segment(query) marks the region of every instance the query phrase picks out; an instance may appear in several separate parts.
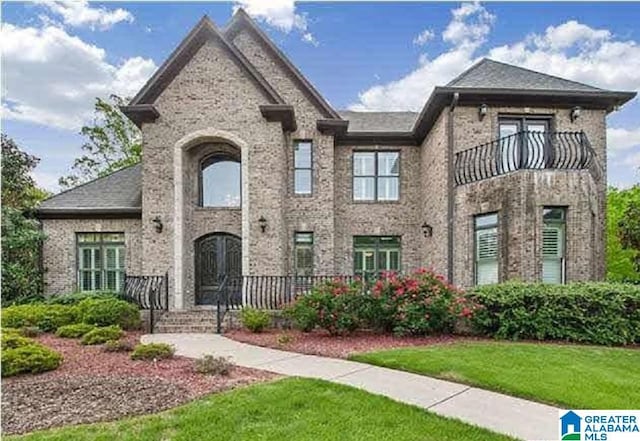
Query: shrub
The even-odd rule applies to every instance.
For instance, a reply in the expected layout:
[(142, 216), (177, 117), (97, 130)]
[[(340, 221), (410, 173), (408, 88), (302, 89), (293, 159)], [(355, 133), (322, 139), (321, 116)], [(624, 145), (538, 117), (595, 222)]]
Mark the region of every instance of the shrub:
[(133, 345), (129, 342), (125, 340), (119, 339), (121, 340), (110, 340), (105, 343), (103, 348), (105, 352), (129, 352), (133, 350)]
[(211, 355), (206, 355), (199, 359), (195, 360), (195, 371), (202, 374), (213, 375), (221, 375), (225, 376), (229, 374), (233, 368), (235, 366), (229, 357), (215, 357)]
[(130, 357), (134, 360), (142, 360), (165, 359), (172, 358), (175, 352), (174, 348), (170, 345), (162, 343), (151, 343), (147, 344), (140, 344), (136, 345)]
[(77, 305), (81, 322), (102, 326), (117, 325), (124, 329), (137, 329), (140, 325), (140, 316), (138, 308), (134, 305), (128, 302), (111, 297), (106, 298), (88, 298), (80, 301)]
[(55, 331), (59, 327), (78, 322), (78, 311), (76, 307), (63, 305), (52, 305), (41, 303), (35, 303), (33, 304), (15, 305), (2, 309), (2, 324), (8, 327), (17, 328), (29, 327), (34, 326), (45, 332)]
[(56, 336), (63, 338), (79, 338), (83, 336), (92, 330), (96, 329), (96, 326), (84, 323), (75, 324), (63, 326), (57, 329)]
[(517, 339), (557, 340), (608, 345), (640, 343), (640, 286), (610, 283), (577, 283), (565, 285), (510, 283), (475, 288), (470, 296), (484, 307), (473, 317), (473, 325), (480, 333), (498, 338)]
[(87, 291), (85, 292), (79, 292), (57, 295), (47, 298), (46, 303), (52, 304), (73, 305), (77, 304), (82, 301), (88, 299), (119, 299), (121, 294), (108, 291)]
[(39, 336), (42, 332), (38, 327), (32, 326), (26, 326), (19, 329), (19, 334), (25, 337), (27, 337), (31, 338)]
[(282, 334), (278, 335), (277, 340), (278, 345), (283, 346), (287, 345), (293, 342), (293, 337), (289, 334)]
[(269, 326), (271, 322), (271, 318), (270, 314), (266, 311), (252, 308), (243, 308), (240, 312), (240, 318), (243, 325), (252, 332), (257, 333), (262, 332), (265, 328)]
[(98, 327), (86, 333), (82, 338), (81, 343), (84, 345), (91, 345), (102, 344), (110, 340), (117, 340), (121, 338), (124, 334), (120, 327), (116, 325), (104, 327)]
[(311, 332), (318, 324), (318, 315), (314, 306), (309, 302), (304, 300), (304, 298), (300, 298), (284, 310), (284, 316), (291, 320), (294, 327), (304, 332)]
[(37, 343), (34, 340), (20, 335), (14, 332), (9, 332), (3, 331), (1, 339), (1, 347), (3, 351), (6, 349), (15, 349), (21, 347), (26, 346)]
[(62, 356), (56, 352), (48, 348), (33, 341), (31, 343), (7, 349), (3, 348), (1, 358), (1, 371), (2, 377), (6, 377), (24, 373), (38, 373), (55, 369), (62, 363)]
[(453, 331), (457, 320), (461, 318), (470, 318), (478, 308), (474, 302), (464, 296), (463, 292), (447, 282), (444, 277), (429, 270), (421, 269), (410, 275), (397, 275), (393, 273), (386, 274), (372, 286), (372, 296), (380, 301), (374, 319), (381, 325), (392, 328), (393, 332), (399, 335), (419, 335), (449, 333)]

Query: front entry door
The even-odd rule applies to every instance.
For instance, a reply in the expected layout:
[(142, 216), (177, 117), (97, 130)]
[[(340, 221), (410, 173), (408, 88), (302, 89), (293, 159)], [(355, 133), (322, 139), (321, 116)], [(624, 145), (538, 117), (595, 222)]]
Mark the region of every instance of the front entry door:
[(199, 238), (195, 243), (196, 271), (196, 305), (216, 305), (218, 289), (225, 276), (229, 278), (241, 276), (242, 272), (241, 265), (241, 239), (233, 235), (216, 233)]

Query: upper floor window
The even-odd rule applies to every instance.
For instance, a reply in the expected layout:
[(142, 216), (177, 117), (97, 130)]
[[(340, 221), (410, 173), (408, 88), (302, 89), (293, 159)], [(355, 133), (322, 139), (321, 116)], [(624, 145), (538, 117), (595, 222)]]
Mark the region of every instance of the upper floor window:
[(121, 291), (124, 283), (125, 257), (124, 233), (77, 233), (77, 258), (78, 290), (83, 291), (96, 291), (100, 290)]
[(354, 236), (354, 274), (369, 279), (377, 277), (383, 271), (400, 271), (400, 236)]
[(542, 272), (542, 281), (545, 283), (565, 283), (565, 255), (566, 233), (566, 208), (560, 207), (544, 207), (543, 212), (542, 253), (543, 257)]
[(312, 194), (312, 141), (294, 141), (294, 193), (298, 195), (308, 195)]
[(476, 285), (480, 285), (498, 283), (499, 279), (498, 272), (498, 213), (492, 213), (475, 216), (474, 221), (475, 245), (475, 281)]
[(545, 168), (551, 161), (548, 137), (550, 127), (550, 118), (534, 117), (500, 117), (499, 122), (500, 154), (499, 165), (503, 172), (512, 171), (525, 168), (530, 169), (538, 169)]
[(241, 175), (240, 162), (232, 155), (226, 154), (215, 154), (208, 157), (201, 163), (200, 170), (200, 205), (204, 207), (240, 207), (241, 201)]
[(355, 201), (395, 201), (399, 200), (399, 152), (354, 152), (353, 157), (353, 196)]
[(295, 232), (294, 244), (295, 248), (294, 253), (295, 263), (295, 274), (298, 276), (313, 276), (314, 270), (313, 233), (309, 232)]

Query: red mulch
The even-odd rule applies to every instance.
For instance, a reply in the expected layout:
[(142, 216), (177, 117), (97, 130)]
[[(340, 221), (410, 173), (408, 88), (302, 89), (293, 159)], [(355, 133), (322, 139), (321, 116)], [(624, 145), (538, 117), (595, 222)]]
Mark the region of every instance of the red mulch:
[[(258, 334), (243, 330), (235, 330), (226, 332), (225, 336), (240, 342), (266, 347), (311, 355), (317, 355), (338, 358), (347, 358), (350, 354), (409, 346), (420, 346), (458, 342), (472, 339), (453, 336), (407, 337), (396, 337), (392, 335), (375, 333), (363, 331), (343, 336), (331, 336), (327, 331), (317, 330), (307, 333), (295, 330), (268, 330)], [(286, 343), (281, 340), (285, 334), (291, 341)]]
[[(81, 345), (78, 339), (62, 339), (50, 334), (45, 334), (35, 339), (41, 343), (61, 353), (64, 359), (59, 369), (35, 375), (23, 375), (2, 379), (2, 434), (21, 433), (62, 425), (114, 420), (126, 416), (155, 412), (175, 406), (209, 393), (221, 391), (256, 382), (269, 380), (278, 377), (273, 373), (236, 366), (228, 376), (203, 375), (194, 371), (194, 360), (183, 357), (156, 361), (131, 360), (129, 352), (104, 352), (102, 345), (88, 346)], [(125, 338), (134, 345), (139, 342), (140, 333), (130, 332)]]

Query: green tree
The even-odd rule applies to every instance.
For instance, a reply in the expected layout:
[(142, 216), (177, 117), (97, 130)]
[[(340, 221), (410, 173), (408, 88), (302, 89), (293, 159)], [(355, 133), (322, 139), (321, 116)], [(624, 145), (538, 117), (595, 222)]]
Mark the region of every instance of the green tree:
[(612, 281), (640, 282), (640, 185), (636, 185), (628, 189), (621, 190), (611, 187), (608, 191), (607, 234), (607, 278)]
[(48, 194), (37, 187), (30, 173), (38, 165), (39, 159), (20, 150), (13, 140), (2, 134), (1, 138), (2, 152), (2, 191), (1, 225), (2, 247), (2, 304), (7, 304), (15, 301), (38, 296), (42, 294), (43, 281), (40, 263), (40, 250), (44, 236), (37, 221), (31, 216), (33, 208)]
[(75, 160), (69, 175), (59, 179), (60, 186), (64, 189), (70, 188), (99, 177), (103, 176), (140, 161), (142, 152), (141, 135), (139, 129), (119, 110), (119, 106), (124, 104), (124, 99), (112, 94), (109, 101), (97, 98), (94, 106), (95, 118), (92, 126), (83, 126), (80, 133), (86, 137), (87, 141), (82, 147), (84, 154)]

